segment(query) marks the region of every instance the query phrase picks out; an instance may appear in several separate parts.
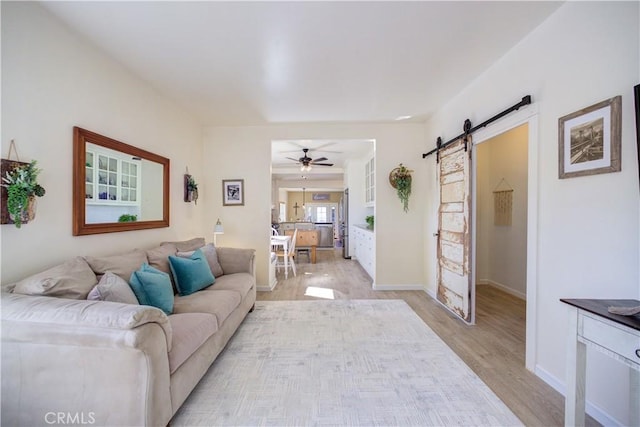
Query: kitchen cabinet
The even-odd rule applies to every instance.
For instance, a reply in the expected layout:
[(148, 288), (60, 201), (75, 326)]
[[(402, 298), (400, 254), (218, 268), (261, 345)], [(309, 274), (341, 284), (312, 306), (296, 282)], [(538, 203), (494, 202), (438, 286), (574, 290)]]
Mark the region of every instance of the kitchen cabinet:
[[(296, 236), (296, 249), (301, 248), (310, 248), (311, 252), (311, 263), (316, 263), (316, 249), (318, 245), (319, 241), (319, 230), (302, 230), (298, 229)], [(294, 231), (290, 230), (286, 230), (285, 235), (293, 236)]]
[(93, 151), (87, 150), (86, 154), (85, 175), (85, 198), (89, 204), (140, 205), (140, 172), (139, 161), (131, 161), (131, 157), (120, 158), (110, 153), (97, 150)]
[(375, 203), (375, 158), (371, 157), (365, 164), (365, 205), (370, 207), (374, 205)]
[(356, 259), (374, 281), (375, 279), (375, 238), (373, 230), (366, 229), (365, 226), (353, 226), (354, 250), (354, 256)]

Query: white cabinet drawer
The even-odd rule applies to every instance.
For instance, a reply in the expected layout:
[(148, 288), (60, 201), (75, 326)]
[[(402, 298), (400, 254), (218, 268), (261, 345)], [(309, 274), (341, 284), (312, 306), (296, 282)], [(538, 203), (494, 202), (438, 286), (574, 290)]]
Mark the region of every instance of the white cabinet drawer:
[(604, 322), (586, 315), (582, 317), (582, 333), (580, 334), (583, 338), (603, 347), (623, 357), (636, 363), (640, 363), (640, 333), (629, 332), (618, 327), (612, 322)]

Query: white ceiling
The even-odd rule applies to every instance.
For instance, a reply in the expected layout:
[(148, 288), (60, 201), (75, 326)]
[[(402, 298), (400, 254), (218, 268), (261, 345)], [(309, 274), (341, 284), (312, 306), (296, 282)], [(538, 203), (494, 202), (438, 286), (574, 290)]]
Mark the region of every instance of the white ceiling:
[(452, 2), (421, 1), (411, 2), (186, 2), (180, 1), (104, 2), (46, 1), (41, 4), (77, 32), (189, 111), (205, 125), (253, 125), (270, 123), (391, 121), (406, 114), (422, 121), (468, 84), (559, 7), (560, 2), (486, 1)]
[[(256, 125), (272, 123), (319, 122), (390, 122), (401, 116), (411, 116), (411, 121), (423, 121), (451, 97), (455, 95), (558, 8), (561, 2), (488, 1), (340, 2), (225, 2), (203, 1), (82, 2), (44, 1), (42, 5), (70, 27), (188, 111), (204, 125)], [(342, 180), (342, 170), (346, 159), (363, 156), (372, 146), (370, 141), (274, 141), (272, 155), (274, 178), (281, 180), (301, 180), (299, 166), (283, 157), (301, 158), (303, 148), (310, 148), (310, 158), (327, 157), (334, 167), (315, 167), (305, 174), (307, 180)]]
[[(362, 158), (374, 149), (374, 141), (370, 140), (282, 140), (280, 141), (272, 141), (272, 176), (277, 180), (295, 181), (308, 180), (342, 181), (343, 171), (349, 160)], [(314, 165), (310, 171), (300, 172), (300, 163), (290, 159), (298, 159), (304, 156), (303, 148), (309, 148), (307, 155), (313, 159), (317, 159), (325, 156), (327, 160), (320, 163), (332, 163), (333, 167)]]

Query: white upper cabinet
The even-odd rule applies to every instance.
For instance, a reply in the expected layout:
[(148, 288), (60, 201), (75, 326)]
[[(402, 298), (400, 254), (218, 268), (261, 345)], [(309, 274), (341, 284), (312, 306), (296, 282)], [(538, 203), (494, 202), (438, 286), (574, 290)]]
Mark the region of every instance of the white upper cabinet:
[(371, 155), (371, 157), (365, 164), (365, 206), (373, 206), (375, 203), (375, 157)]

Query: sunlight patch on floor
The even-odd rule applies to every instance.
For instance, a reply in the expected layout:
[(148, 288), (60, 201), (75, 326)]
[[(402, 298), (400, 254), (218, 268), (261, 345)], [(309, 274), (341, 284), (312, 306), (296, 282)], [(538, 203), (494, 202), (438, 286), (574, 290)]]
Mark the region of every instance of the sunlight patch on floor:
[(331, 300), (335, 299), (334, 292), (332, 289), (313, 287), (307, 287), (305, 292), (305, 296), (318, 297), (316, 298), (331, 299)]

